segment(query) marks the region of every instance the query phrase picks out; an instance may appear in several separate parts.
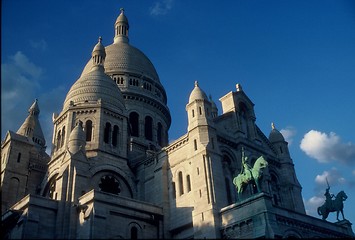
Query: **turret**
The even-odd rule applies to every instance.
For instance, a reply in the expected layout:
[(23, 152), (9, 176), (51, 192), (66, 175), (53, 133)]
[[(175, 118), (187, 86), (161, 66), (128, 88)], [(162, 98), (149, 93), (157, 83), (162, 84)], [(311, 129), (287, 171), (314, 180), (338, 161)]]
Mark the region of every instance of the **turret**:
[(197, 81), (195, 81), (195, 86), (191, 93), (189, 98), (189, 102), (186, 107), (186, 110), (188, 114), (188, 131), (192, 130), (198, 126), (210, 125), (213, 124), (212, 121), (212, 105), (204, 91), (200, 88)]
[(92, 59), (93, 65), (92, 67), (93, 69), (98, 67), (103, 70), (104, 70), (104, 63), (106, 56), (105, 48), (102, 43), (102, 37), (99, 37), (98, 42), (95, 46), (92, 52)]
[(275, 127), (274, 123), (271, 124), (272, 129), (269, 135), (269, 140), (273, 145), (274, 146), (278, 156), (282, 158), (290, 158), (290, 156), (288, 148), (288, 142), (286, 142), (283, 136)]
[(256, 119), (254, 109), (254, 105), (247, 95), (245, 93), (242, 88), (241, 84), (236, 84), (236, 92), (230, 92), (221, 98), (220, 99), (222, 106), (223, 114), (230, 112), (235, 112), (235, 119), (236, 123), (235, 134), (238, 136), (242, 136), (251, 139), (257, 138), (257, 135), (255, 125), (255, 121)]
[(34, 142), (36, 147), (38, 147), (43, 150), (45, 150), (46, 146), (44, 145), (46, 144), (44, 136), (40, 125), (39, 118), (39, 114), (40, 112), (37, 99), (36, 98), (34, 102), (32, 105), (29, 109), (28, 111), (29, 115), (28, 116), (25, 120), (24, 122), (19, 129), (18, 128), (17, 134), (24, 136), (28, 138)]

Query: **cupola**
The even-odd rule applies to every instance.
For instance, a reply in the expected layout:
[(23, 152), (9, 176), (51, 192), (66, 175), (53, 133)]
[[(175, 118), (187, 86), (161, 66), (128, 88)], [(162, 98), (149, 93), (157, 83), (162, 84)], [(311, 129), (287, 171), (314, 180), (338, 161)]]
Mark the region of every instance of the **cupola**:
[(122, 7), (120, 10), (121, 12), (117, 19), (116, 18), (115, 27), (115, 32), (114, 43), (121, 42), (123, 42), (128, 43), (129, 41), (128, 35), (129, 25), (128, 20), (124, 13), (124, 9)]
[(189, 103), (190, 103), (196, 100), (205, 100), (209, 101), (208, 100), (207, 96), (203, 90), (202, 91), (198, 84), (198, 81), (195, 81), (195, 86), (190, 95), (189, 99)]
[(106, 57), (106, 53), (105, 48), (102, 43), (102, 37), (99, 37), (98, 42), (95, 46), (92, 52), (92, 61), (93, 65), (92, 68), (96, 67), (100, 67), (103, 71), (104, 70), (103, 65), (104, 67), (104, 62)]
[(269, 141), (272, 143), (281, 142), (285, 142), (285, 140), (283, 136), (275, 127), (274, 123), (271, 124), (272, 128), (272, 129), (269, 135)]

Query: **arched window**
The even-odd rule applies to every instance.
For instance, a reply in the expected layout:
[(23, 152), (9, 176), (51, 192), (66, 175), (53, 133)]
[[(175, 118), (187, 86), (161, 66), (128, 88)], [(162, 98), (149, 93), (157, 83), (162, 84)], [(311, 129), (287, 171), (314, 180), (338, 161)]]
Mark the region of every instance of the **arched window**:
[(62, 139), (61, 134), (61, 130), (59, 130), (57, 134), (56, 149), (59, 150), (60, 149), (61, 137)]
[(104, 141), (105, 143), (109, 143), (109, 139), (111, 134), (111, 125), (108, 121), (105, 125), (104, 134)]
[(131, 229), (131, 239), (138, 239), (138, 231), (137, 227), (133, 226)]
[(197, 141), (198, 140), (194, 139), (194, 149), (196, 152), (197, 148)]
[(21, 160), (21, 153), (18, 153), (17, 162), (19, 163)]
[(159, 145), (162, 146), (163, 146), (163, 127), (161, 123), (159, 121), (158, 125), (157, 134), (157, 140)]
[(60, 145), (61, 148), (64, 144), (65, 136), (65, 126), (63, 126), (62, 131), (62, 137)]
[(119, 127), (116, 125), (114, 125), (112, 136), (112, 144), (113, 146), (117, 146), (119, 133)]
[(139, 117), (138, 113), (134, 112), (132, 112), (131, 114), (130, 112), (129, 119), (131, 130), (131, 135), (134, 136), (139, 137)]
[(92, 122), (93, 121), (89, 120), (87, 121), (86, 122), (85, 127), (86, 137), (86, 141), (90, 142), (92, 139)]
[(152, 122), (153, 122), (152, 118), (150, 116), (146, 116), (145, 119), (145, 138), (148, 140), (152, 140), (153, 136), (153, 126)]
[(179, 195), (183, 195), (184, 193), (183, 182), (183, 178), (181, 170), (178, 174), (179, 189)]
[(187, 185), (187, 192), (190, 192), (191, 190), (191, 184), (190, 175), (187, 175), (186, 179)]

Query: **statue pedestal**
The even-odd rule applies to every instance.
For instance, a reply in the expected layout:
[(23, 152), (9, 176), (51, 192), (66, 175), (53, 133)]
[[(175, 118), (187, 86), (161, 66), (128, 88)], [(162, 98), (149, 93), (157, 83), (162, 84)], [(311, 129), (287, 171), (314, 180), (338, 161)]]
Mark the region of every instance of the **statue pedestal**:
[(336, 224), (343, 227), (345, 231), (344, 232), (344, 233), (348, 233), (347, 234), (355, 236), (354, 232), (352, 230), (352, 223), (350, 221), (346, 220), (342, 220), (334, 223)]
[(347, 220), (340, 221), (336, 223), (328, 222), (293, 210), (278, 206), (273, 204), (271, 196), (266, 193), (258, 193), (248, 198), (236, 203), (225, 207), (220, 210), (221, 222), (221, 232), (222, 238), (242, 239), (243, 238), (251, 239), (258, 238), (326, 238), (330, 239), (335, 238), (352, 238), (355, 236), (351, 227), (352, 224)]

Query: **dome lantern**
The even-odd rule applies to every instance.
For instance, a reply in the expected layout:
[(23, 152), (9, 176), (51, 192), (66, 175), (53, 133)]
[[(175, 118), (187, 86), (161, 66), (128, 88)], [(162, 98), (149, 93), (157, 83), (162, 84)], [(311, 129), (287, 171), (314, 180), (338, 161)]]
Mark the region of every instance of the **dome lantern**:
[(129, 41), (128, 35), (129, 25), (128, 20), (124, 13), (124, 9), (122, 7), (120, 10), (121, 12), (117, 19), (116, 20), (114, 27), (115, 25), (115, 32), (114, 43), (121, 42), (123, 42), (128, 43)]
[(99, 37), (98, 42), (95, 46), (92, 52), (92, 59), (93, 67), (98, 66), (102, 67), (103, 69), (104, 62), (106, 57), (106, 53), (105, 48), (102, 43), (102, 37)]

